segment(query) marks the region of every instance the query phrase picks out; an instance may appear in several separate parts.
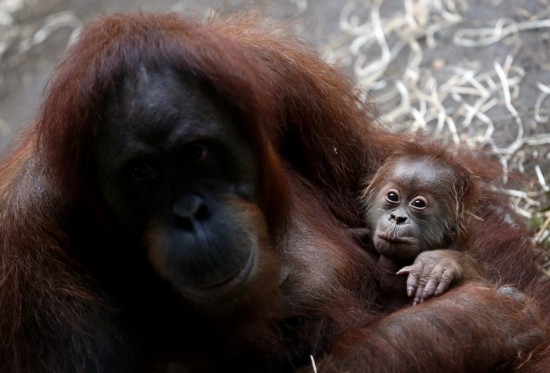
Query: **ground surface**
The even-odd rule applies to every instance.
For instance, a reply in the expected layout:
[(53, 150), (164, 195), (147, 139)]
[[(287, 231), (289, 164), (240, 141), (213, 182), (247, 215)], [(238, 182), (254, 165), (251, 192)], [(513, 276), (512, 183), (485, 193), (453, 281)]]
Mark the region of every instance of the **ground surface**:
[[(550, 0), (361, 0), (308, 0), (254, 1), (228, 0), (223, 3), (222, 12), (260, 7), (266, 16), (289, 21), (297, 34), (314, 44), (329, 61), (339, 64), (355, 76), (366, 98), (377, 103), (389, 128), (396, 131), (423, 130), (451, 142), (487, 147), (495, 151), (506, 169), (525, 174), (531, 182), (528, 189), (516, 190), (512, 185), (508, 191), (513, 195), (519, 211), (533, 223), (536, 240), (549, 245), (550, 212), (545, 211), (549, 205), (550, 163), (550, 63)], [(4, 149), (18, 131), (33, 119), (46, 79), (68, 43), (82, 25), (99, 16), (119, 11), (179, 11), (200, 16), (219, 8), (219, 1), (205, 0), (186, 1), (164, 0), (147, 1), (113, 0), (0, 0), (0, 151)]]

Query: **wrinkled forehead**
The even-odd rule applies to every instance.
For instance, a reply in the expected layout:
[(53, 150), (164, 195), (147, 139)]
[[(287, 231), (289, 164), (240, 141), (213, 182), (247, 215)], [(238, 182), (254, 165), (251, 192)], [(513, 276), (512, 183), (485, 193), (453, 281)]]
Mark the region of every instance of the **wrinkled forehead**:
[(420, 158), (406, 157), (401, 159), (393, 166), (392, 178), (394, 181), (402, 186), (406, 187), (410, 190), (429, 189), (434, 192), (438, 191), (433, 189), (433, 188), (445, 183), (449, 176), (448, 168), (445, 167), (432, 159), (424, 157)]

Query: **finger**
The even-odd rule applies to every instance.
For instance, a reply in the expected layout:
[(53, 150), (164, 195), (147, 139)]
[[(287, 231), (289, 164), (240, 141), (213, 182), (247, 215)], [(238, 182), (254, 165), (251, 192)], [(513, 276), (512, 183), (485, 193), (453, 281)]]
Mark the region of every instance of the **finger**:
[(409, 274), (411, 272), (412, 268), (412, 266), (406, 266), (400, 269), (400, 270), (396, 272), (396, 275), (402, 275)]
[(424, 285), (420, 285), (419, 283), (417, 290), (416, 288), (416, 292), (414, 294), (413, 305), (415, 305), (421, 303), (422, 299), (422, 294), (424, 290)]
[(435, 291), (438, 286), (439, 281), (438, 279), (434, 277), (430, 277), (425, 286), (422, 293), (420, 294), (421, 300), (421, 301), (426, 300), (432, 297), (433, 296)]
[(424, 291), (422, 295), (422, 299), (428, 299), (434, 296), (436, 290), (441, 280), (442, 276), (445, 271), (445, 267), (438, 264), (434, 267), (429, 274), (422, 274), (428, 277)]
[(418, 280), (417, 276), (416, 276), (412, 273), (408, 275), (406, 286), (407, 291), (407, 295), (408, 297), (412, 297), (415, 292), (417, 292)]
[(414, 297), (413, 304), (417, 304), (421, 302), (422, 300), (422, 295), (424, 291), (426, 284), (426, 280), (427, 280), (426, 276), (419, 276), (418, 280), (416, 283), (416, 290), (414, 293)]
[(410, 298), (411, 297), (418, 291), (417, 288), (420, 281), (420, 276), (422, 272), (423, 267), (423, 263), (419, 261), (419, 263), (412, 264), (414, 265), (408, 267), (409, 269), (409, 275), (407, 279), (407, 294)]
[(445, 270), (442, 274), (438, 285), (434, 292), (434, 295), (437, 296), (442, 294), (448, 289), (450, 285), (453, 280), (453, 276), (450, 270)]

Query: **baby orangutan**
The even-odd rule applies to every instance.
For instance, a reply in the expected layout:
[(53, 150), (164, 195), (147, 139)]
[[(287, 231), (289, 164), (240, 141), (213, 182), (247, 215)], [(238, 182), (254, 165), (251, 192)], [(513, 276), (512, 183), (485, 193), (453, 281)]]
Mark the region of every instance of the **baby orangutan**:
[(361, 197), (365, 210), (366, 222), (376, 250), (380, 255), (379, 262), (382, 272), (381, 285), (385, 293), (393, 297), (397, 295), (403, 296), (405, 288), (404, 279), (395, 276), (409, 274), (405, 284), (408, 297), (413, 297), (413, 304), (443, 293), (453, 284), (468, 279), (479, 278), (478, 264), (463, 252), (467, 248), (469, 235), (468, 222), (475, 215), (471, 212), (478, 197), (478, 183), (474, 175), (440, 145), (428, 144), (403, 143), (396, 152), (392, 154), (376, 173)]

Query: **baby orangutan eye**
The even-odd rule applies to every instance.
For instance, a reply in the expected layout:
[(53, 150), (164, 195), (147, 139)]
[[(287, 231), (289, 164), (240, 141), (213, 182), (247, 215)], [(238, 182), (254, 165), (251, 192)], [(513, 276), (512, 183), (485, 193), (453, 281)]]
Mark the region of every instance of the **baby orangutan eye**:
[(423, 210), (427, 208), (428, 206), (427, 200), (423, 197), (417, 197), (412, 201), (410, 205), (415, 209), (418, 210)]
[(391, 203), (395, 203), (399, 202), (399, 196), (396, 190), (391, 190), (387, 192), (385, 197), (386, 201)]

